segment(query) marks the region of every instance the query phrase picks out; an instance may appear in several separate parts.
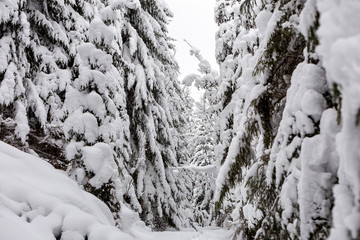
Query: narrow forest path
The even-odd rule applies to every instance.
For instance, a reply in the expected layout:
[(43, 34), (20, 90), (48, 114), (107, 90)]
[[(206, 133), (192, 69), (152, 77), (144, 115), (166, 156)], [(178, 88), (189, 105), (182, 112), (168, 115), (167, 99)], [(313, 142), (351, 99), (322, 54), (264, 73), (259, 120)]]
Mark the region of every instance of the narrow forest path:
[(180, 231), (175, 231), (153, 232), (138, 232), (136, 233), (132, 232), (132, 235), (136, 237), (136, 239), (157, 240), (229, 240), (233, 231), (225, 230), (227, 229), (217, 228), (208, 227), (199, 229), (199, 231), (195, 231), (192, 229)]

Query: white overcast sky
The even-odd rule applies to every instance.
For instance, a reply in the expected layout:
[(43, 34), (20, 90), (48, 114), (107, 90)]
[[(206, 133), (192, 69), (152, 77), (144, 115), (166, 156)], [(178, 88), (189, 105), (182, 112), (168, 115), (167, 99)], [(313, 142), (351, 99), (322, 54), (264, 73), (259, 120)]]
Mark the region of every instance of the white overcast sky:
[(190, 47), (182, 40), (185, 39), (193, 46), (199, 49), (204, 58), (206, 58), (211, 64), (214, 69), (218, 69), (215, 59), (215, 33), (217, 29), (217, 26), (214, 21), (214, 8), (216, 0), (164, 0), (168, 5), (174, 14), (174, 17), (169, 26), (170, 36), (177, 40), (175, 43), (177, 47), (176, 55), (175, 56), (180, 66), (181, 75), (180, 76), (180, 82), (186, 74), (197, 73), (198, 65), (197, 59), (189, 54)]

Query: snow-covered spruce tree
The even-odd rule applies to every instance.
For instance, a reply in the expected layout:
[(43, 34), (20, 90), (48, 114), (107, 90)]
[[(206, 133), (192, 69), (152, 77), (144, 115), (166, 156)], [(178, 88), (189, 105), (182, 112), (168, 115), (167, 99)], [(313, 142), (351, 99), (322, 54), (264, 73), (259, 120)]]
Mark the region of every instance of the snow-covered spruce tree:
[[(8, 91), (10, 95), (2, 94), (3, 108), (3, 119), (8, 114), (15, 119), (15, 135), (38, 154), (56, 166), (68, 170), (71, 175), (90, 192), (105, 202), (116, 216), (120, 210), (121, 188), (119, 177), (120, 172), (126, 177), (122, 163), (122, 159), (128, 159), (127, 136), (128, 123), (125, 110), (125, 97), (120, 69), (121, 43), (121, 35), (115, 26), (119, 24), (121, 15), (118, 9), (106, 6), (100, 1), (38, 1), (14, 2), (3, 2), (6, 20), (2, 20), (1, 28), (3, 32), (1, 47), (4, 67), (9, 70), (4, 76), (2, 83), (2, 91)], [(66, 147), (66, 158), (62, 156), (64, 144)], [(11, 116), (12, 108), (15, 108), (16, 116)], [(12, 122), (8, 119), (7, 124)]]
[(190, 140), (192, 144), (191, 149), (191, 165), (186, 168), (193, 170), (193, 175), (194, 183), (192, 197), (192, 202), (194, 209), (194, 221), (200, 226), (208, 226), (214, 221), (214, 209), (213, 196), (215, 185), (215, 159), (214, 152), (216, 135), (214, 129), (214, 124), (216, 117), (216, 91), (218, 83), (218, 73), (214, 71), (208, 61), (201, 55), (200, 50), (192, 46), (188, 43), (190, 47), (190, 55), (194, 55), (199, 61), (198, 67), (199, 74), (189, 74), (182, 81), (185, 86), (189, 86), (193, 85), (199, 89), (203, 90), (202, 96), (200, 102), (196, 102), (194, 113), (192, 117), (192, 124), (190, 127), (192, 130), (192, 138)]
[[(229, 106), (233, 105), (233, 118), (232, 135), (226, 151), (219, 149), (221, 154), (218, 160), (224, 159), (217, 178), (217, 190), (215, 194), (218, 209), (229, 190), (235, 188), (234, 192), (237, 203), (232, 215), (233, 220), (238, 227), (236, 235), (264, 239), (276, 239), (297, 238), (297, 227), (289, 224), (308, 217), (299, 215), (299, 203), (296, 198), (291, 207), (286, 206), (281, 196), (283, 183), (290, 184), (296, 180), (286, 180), (286, 173), (278, 171), (276, 176), (283, 176), (274, 182), (273, 168), (268, 169), (268, 164), (273, 165), (272, 161), (279, 150), (278, 146), (280, 141), (277, 133), (284, 110), (292, 107), (291, 101), (294, 97), (296, 102), (303, 100), (305, 114), (284, 112), (293, 118), (304, 131), (289, 128), (295, 131), (291, 138), (284, 142), (284, 147), (295, 144), (292, 139), (298, 135), (300, 140), (318, 133), (320, 116), (327, 104), (325, 97), (328, 93), (324, 79), (324, 74), (321, 69), (313, 64), (304, 72), (294, 71), (298, 64), (304, 60), (303, 51), (306, 45), (306, 41), (303, 35), (298, 31), (299, 17), (304, 5), (304, 1), (235, 1), (229, 6), (227, 15), (234, 18), (220, 25), (218, 44), (219, 55), (228, 61), (223, 61), (220, 76), (227, 71), (223, 68), (235, 65), (232, 77), (235, 87), (230, 100)], [(298, 96), (294, 96), (293, 90), (287, 93), (288, 88), (294, 83), (294, 89), (298, 89), (294, 79), (305, 74), (309, 73), (305, 78), (314, 85), (304, 86)], [(285, 156), (287, 160), (299, 157), (298, 147), (288, 147), (288, 151), (293, 152)], [(331, 183), (323, 192), (325, 199), (331, 192)], [(297, 181), (290, 190), (294, 190), (297, 197)], [(316, 61), (316, 56), (310, 56), (307, 61)], [(226, 25), (231, 32), (227, 34), (223, 29)], [(277, 221), (286, 215), (287, 221)], [(315, 44), (308, 37), (308, 45)], [(318, 220), (319, 226), (325, 223)], [(305, 191), (298, 194), (305, 196)], [(220, 137), (220, 144), (222, 139), (229, 136)], [(304, 207), (306, 201), (304, 196)]]
[[(157, 220), (156, 226), (165, 226), (173, 224), (178, 227), (184, 224), (181, 214), (180, 202), (185, 203), (186, 197), (190, 197), (184, 183), (175, 179), (171, 167), (177, 165), (177, 160), (186, 158), (179, 148), (186, 149), (181, 144), (181, 134), (186, 122), (179, 113), (184, 109), (181, 92), (176, 80), (177, 66), (172, 57), (171, 45), (166, 32), (166, 24), (169, 13), (161, 2), (144, 1), (141, 6), (139, 2), (112, 1), (108, 3), (103, 1), (59, 1), (55, 0), (43, 1), (9, 1), (1, 2), (1, 45), (1, 79), (1, 138), (10, 141), (14, 134), (20, 140), (13, 145), (24, 144), (55, 165), (61, 160), (57, 167), (64, 169), (90, 192), (94, 194), (107, 204), (117, 219), (122, 196), (129, 201), (134, 209), (140, 211), (145, 218)], [(131, 125), (125, 108), (131, 112)], [(131, 139), (133, 143), (133, 153), (128, 144)], [(127, 172), (127, 168), (133, 172), (131, 177)], [(144, 179), (144, 170), (150, 174)], [(66, 146), (66, 158), (62, 149)], [(149, 164), (145, 170), (143, 163)], [(145, 142), (137, 141), (145, 138)]]
[(66, 163), (62, 148), (62, 142), (56, 141), (62, 139), (60, 122), (63, 115), (61, 109), (64, 99), (65, 89), (71, 78), (71, 73), (68, 67), (69, 40), (61, 23), (68, 23), (76, 20), (70, 16), (65, 17), (64, 6), (52, 1), (46, 2), (28, 0), (30, 1), (1, 1), (0, 38), (0, 89), (1, 139), (25, 150), (33, 149), (40, 156), (49, 160), (54, 166), (62, 169), (66, 168)]
[(299, 27), (306, 40), (307, 47), (304, 52), (304, 61), (297, 66), (291, 78), (291, 85), (287, 93), (286, 103), (278, 131), (270, 155), (270, 161), (267, 174), (267, 180), (269, 184), (274, 181), (279, 195), (278, 207), (281, 219), (280, 223), (284, 233), (292, 238), (311, 239), (323, 239), (328, 236), (331, 223), (331, 210), (333, 206), (332, 189), (333, 185), (336, 181), (337, 161), (335, 150), (335, 135), (338, 130), (336, 119), (336, 113), (334, 109), (324, 110), (333, 105), (330, 97), (325, 74), (318, 55), (315, 51), (318, 41), (316, 31), (319, 25), (318, 19), (319, 15), (315, 7), (315, 1), (307, 1), (301, 13)]
[[(188, 165), (191, 160), (191, 150), (192, 146), (191, 137), (193, 133), (190, 124), (192, 124), (192, 109), (194, 101), (190, 94), (189, 89), (181, 88), (178, 81), (168, 83), (166, 89), (169, 93), (167, 102), (171, 105), (169, 107), (173, 122), (171, 130), (175, 147), (175, 153), (179, 166), (184, 165)], [(184, 214), (188, 219), (186, 225), (190, 224), (193, 227), (194, 216), (194, 206), (192, 205), (193, 199), (192, 195), (194, 182), (189, 171), (185, 169), (180, 169), (174, 171), (179, 190), (182, 195), (182, 203), (185, 214)], [(173, 80), (178, 79), (178, 71), (174, 72), (174, 76)]]
[(200, 167), (198, 171), (194, 171), (193, 178), (195, 183), (193, 189), (192, 200), (194, 208), (194, 220), (200, 227), (209, 226), (213, 219), (213, 214), (214, 206), (212, 202), (215, 185), (215, 178), (213, 168), (215, 161), (214, 151), (215, 143), (213, 127), (214, 124), (213, 119), (213, 115), (209, 110), (209, 104), (205, 97), (202, 97), (201, 101), (196, 103), (196, 108), (193, 130), (194, 134), (190, 141), (194, 147), (192, 150), (191, 164)]
[[(131, 1), (125, 3), (124, 17), (125, 21), (122, 31), (123, 51), (123, 57), (126, 65), (125, 72), (125, 85), (127, 100), (127, 108), (130, 124), (130, 140), (132, 152), (127, 167), (132, 176), (137, 198), (140, 204), (138, 208), (140, 215), (145, 222), (156, 229), (162, 230), (168, 227), (173, 227), (177, 228), (188, 225), (185, 212), (188, 194), (180, 175), (174, 175), (172, 168), (177, 166), (180, 158), (176, 153), (177, 144), (173, 134), (174, 128), (179, 129), (184, 121), (180, 118), (181, 102), (168, 102), (168, 98), (179, 99), (179, 91), (175, 90), (178, 86), (176, 75), (178, 67), (173, 57), (173, 46), (167, 32), (167, 26), (169, 19), (172, 15), (165, 3), (159, 0)], [(133, 202), (129, 199), (129, 203), (133, 205)]]
[[(304, 53), (305, 61), (297, 66), (292, 77), (282, 121), (280, 125), (277, 137), (279, 144), (274, 144), (271, 155), (275, 161), (273, 165), (269, 167), (269, 176), (274, 168), (277, 184), (283, 177), (284, 183), (278, 186), (280, 190), (280, 206), (284, 209), (281, 222), (292, 238), (311, 239), (326, 239), (330, 234), (330, 239), (358, 239), (360, 235), (360, 225), (358, 209), (359, 203), (358, 191), (359, 173), (358, 154), (355, 146), (359, 143), (357, 133), (357, 120), (359, 106), (355, 92), (356, 84), (354, 80), (358, 75), (352, 66), (358, 62), (358, 58), (353, 58), (354, 50), (359, 50), (359, 28), (345, 16), (350, 15), (349, 10), (356, 12), (360, 5), (354, 2), (336, 2), (312, 1), (308, 0), (302, 12), (300, 18), (300, 29), (307, 42), (307, 47)], [(298, 215), (299, 221), (293, 221), (291, 215)], [(342, 39), (341, 43), (334, 44), (338, 39)], [(329, 89), (333, 97), (329, 98)], [(344, 30), (346, 25), (350, 32)]]
[[(24, 12), (26, 1), (8, 1), (6, 2), (1, 2), (0, 37), (0, 51), (1, 55), (0, 70), (0, 84), (1, 122), (1, 139), (6, 141), (5, 136), (9, 134), (6, 129), (10, 127), (10, 121), (13, 126), (10, 135), (16, 133), (16, 138), (20, 139), (21, 143), (26, 143), (27, 134), (29, 133), (30, 129), (26, 114), (27, 104), (25, 92), (24, 80), (28, 63), (24, 47), (30, 44), (29, 36), (30, 34), (28, 20)], [(16, 49), (19, 53), (16, 55)]]
[[(234, 21), (227, 21), (237, 30), (234, 48), (226, 56), (233, 60), (239, 55), (237, 69), (241, 68), (241, 75), (236, 81), (238, 88), (234, 91), (230, 104), (235, 104), (233, 135), (226, 159), (219, 172), (215, 199), (219, 201), (229, 188), (235, 188), (236, 207), (232, 214), (237, 230), (235, 236), (262, 239), (324, 239), (328, 237), (335, 239), (358, 239), (360, 224), (356, 219), (358, 215), (357, 183), (359, 179), (357, 159), (357, 154), (354, 150), (358, 141), (356, 136), (358, 105), (353, 94), (355, 73), (352, 67), (346, 69), (342, 67), (349, 61), (356, 62), (350, 50), (346, 54), (333, 49), (343, 49), (339, 44), (333, 45), (341, 37), (351, 49), (357, 49), (359, 45), (356, 39), (357, 28), (344, 17), (349, 10), (358, 7), (355, 3), (341, 2), (326, 3), (321, 1), (309, 0), (305, 1), (267, 1), (271, 4), (252, 5), (252, 1), (241, 1), (233, 3), (229, 16), (234, 16)], [(344, 103), (345, 95), (352, 98), (351, 102)], [(341, 31), (347, 27), (353, 32)], [(346, 147), (340, 141), (348, 141)], [(329, 34), (334, 30), (338, 35)], [(331, 231), (331, 223), (336, 223)], [(241, 13), (237, 19), (237, 11)], [(217, 41), (222, 44), (223, 39)], [(348, 79), (343, 81), (334, 79)]]
[[(83, 38), (76, 37), (72, 38), (72, 50), (71, 55), (73, 59), (72, 74), (72, 83), (67, 87), (63, 109), (67, 116), (63, 127), (66, 139), (69, 142), (66, 147), (66, 158), (72, 162), (68, 169), (69, 174), (81, 184), (89, 192), (95, 195), (107, 204), (114, 215), (115, 219), (119, 220), (120, 202), (125, 193), (136, 199), (134, 189), (129, 187), (131, 183), (131, 177), (127, 172), (124, 164), (129, 160), (130, 151), (129, 142), (129, 121), (126, 111), (126, 106), (123, 76), (122, 41), (121, 28), (123, 23), (121, 11), (123, 6), (118, 4), (106, 5), (99, 1), (94, 3), (90, 9), (85, 1), (78, 10), (81, 14), (76, 22), (82, 22), (85, 33)], [(117, 224), (121, 227), (118, 220)]]
[[(168, 71), (165, 72), (168, 79), (165, 86), (167, 93), (167, 98), (166, 102), (168, 103), (169, 111), (171, 116), (170, 120), (172, 123), (170, 126), (170, 133), (171, 133), (178, 166), (184, 165), (188, 165), (191, 160), (191, 155), (192, 142), (190, 141), (192, 133), (192, 129), (190, 125), (193, 119), (192, 118), (193, 107), (194, 101), (190, 95), (189, 89), (180, 86), (178, 79), (178, 70), (174, 71), (174, 69), (171, 70), (172, 66), (170, 66)], [(185, 169), (178, 168), (174, 168), (173, 173), (175, 173), (175, 178), (177, 182), (178, 190), (180, 193), (182, 200), (178, 203), (182, 205), (182, 209), (184, 212), (183, 216), (187, 218), (183, 226), (193, 226), (194, 207), (191, 205), (193, 200), (192, 194), (194, 182), (189, 171)]]
[[(218, 224), (227, 224), (235, 220), (230, 215), (235, 206), (235, 201), (239, 201), (234, 194), (233, 190), (236, 185), (241, 179), (241, 168), (246, 165), (251, 158), (251, 152), (249, 146), (251, 139), (247, 136), (242, 136), (244, 143), (243, 149), (239, 152), (241, 146), (237, 139), (237, 131), (240, 131), (239, 127), (244, 127), (247, 119), (247, 111), (243, 109), (250, 104), (245, 102), (246, 95), (254, 85), (255, 80), (250, 77), (252, 77), (248, 62), (249, 57), (253, 56), (253, 49), (257, 44), (257, 31), (248, 31), (254, 23), (254, 17), (243, 14), (240, 18), (240, 8), (244, 11), (249, 9), (243, 7), (250, 1), (218, 1), (215, 13), (215, 18), (219, 26), (219, 29), (216, 35), (217, 40), (216, 53), (217, 60), (220, 65), (220, 72), (218, 94), (218, 111), (220, 112), (217, 121), (219, 122), (217, 131), (218, 135), (218, 144), (216, 150), (216, 159), (221, 167), (218, 174), (216, 185), (215, 199), (216, 203), (215, 208), (218, 220)], [(241, 41), (242, 36), (246, 41)], [(241, 77), (246, 74), (247, 78)], [(245, 134), (245, 130), (241, 131)], [(240, 152), (242, 156), (238, 155)]]
[[(219, 25), (219, 29), (216, 34), (216, 59), (219, 65), (220, 71), (217, 84), (215, 88), (211, 103), (214, 112), (216, 116), (214, 120), (215, 122), (215, 127), (214, 129), (216, 138), (215, 157), (217, 165), (221, 166), (224, 162), (229, 151), (230, 142), (234, 135), (234, 104), (231, 104), (231, 100), (236, 87), (236, 80), (240, 73), (237, 69), (236, 57), (232, 53), (237, 33), (234, 14), (235, 14), (233, 6), (239, 5), (236, 1), (229, 0), (217, 1), (215, 11), (215, 22)], [(229, 186), (224, 192), (220, 201), (215, 202), (215, 206), (216, 220), (218, 225), (222, 225), (229, 218), (234, 206), (234, 200), (232, 191), (229, 191), (231, 187)]]

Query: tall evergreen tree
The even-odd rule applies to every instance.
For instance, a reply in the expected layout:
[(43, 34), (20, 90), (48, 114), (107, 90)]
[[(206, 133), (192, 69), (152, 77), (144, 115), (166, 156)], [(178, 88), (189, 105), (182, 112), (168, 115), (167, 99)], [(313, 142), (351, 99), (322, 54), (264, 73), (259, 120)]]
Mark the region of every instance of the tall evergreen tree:
[(129, 146), (128, 117), (126, 113), (125, 95), (122, 66), (122, 51), (121, 32), (116, 29), (121, 27), (122, 16), (119, 10), (122, 6), (106, 6), (99, 2), (93, 13), (84, 8), (84, 14), (89, 14), (89, 22), (86, 26), (86, 38), (77, 42), (74, 38), (75, 46), (74, 51), (73, 82), (67, 89), (63, 110), (68, 116), (64, 122), (65, 139), (69, 142), (66, 147), (66, 158), (71, 161), (68, 171), (86, 190), (94, 194), (105, 202), (115, 215), (115, 219), (119, 219), (120, 202), (127, 186), (130, 181), (130, 177), (125, 168), (124, 162), (128, 161), (131, 150)]
[[(298, 29), (299, 22), (294, 20), (299, 18), (304, 6), (304, 1), (233, 1), (226, 12), (222, 7), (217, 13), (223, 17), (225, 12), (229, 16), (226, 21), (219, 21), (220, 29), (218, 33), (219, 53), (223, 60), (220, 76), (222, 81), (228, 81), (224, 74), (230, 69), (229, 74), (232, 78), (234, 89), (228, 101), (228, 106), (232, 106), (233, 125), (229, 128), (232, 133), (230, 137), (220, 136), (221, 147), (225, 139), (228, 144), (220, 153), (218, 160), (223, 159), (217, 180), (217, 190), (215, 194), (218, 210), (231, 188), (237, 201), (232, 216), (237, 228), (237, 235), (262, 239), (275, 239), (296, 238), (302, 234), (306, 238), (310, 237), (306, 231), (311, 226), (320, 229), (326, 221), (321, 220), (310, 223), (309, 214), (298, 205), (306, 205), (308, 193), (304, 187), (309, 172), (303, 171), (302, 181), (294, 170), (300, 163), (306, 168), (306, 160), (299, 160), (300, 150), (303, 138), (317, 135), (322, 111), (327, 107), (326, 97), (328, 93), (322, 70), (316, 65), (316, 55), (312, 54), (316, 45), (313, 35), (306, 38)], [(331, 193), (331, 184), (321, 191), (326, 199)], [(316, 202), (319, 211), (326, 210), (331, 204), (331, 200), (325, 207)], [(316, 21), (305, 27), (313, 34)], [(307, 55), (302, 55), (306, 44), (308, 45)], [(280, 139), (283, 133), (290, 137), (285, 140)], [(303, 221), (302, 226), (295, 225), (299, 220)], [(225, 29), (233, 29), (227, 35)], [(318, 184), (312, 191), (317, 193)], [(297, 166), (294, 159), (299, 159)], [(320, 176), (316, 181), (323, 181)], [(307, 86), (304, 79), (310, 82)], [(225, 6), (221, 2), (218, 6)], [(299, 65), (306, 58), (306, 62)], [(281, 161), (287, 159), (287, 163)], [(276, 170), (272, 167), (276, 165)]]
[[(152, 227), (163, 228), (170, 226), (179, 227), (187, 224), (181, 206), (188, 204), (189, 190), (185, 185), (184, 173), (175, 176), (171, 168), (187, 158), (183, 136), (187, 120), (179, 114), (187, 108), (183, 103), (185, 99), (177, 81), (178, 67), (173, 57), (173, 46), (166, 30), (171, 13), (162, 1), (62, 1), (54, 0), (44, 1), (31, 0), (27, 1), (1, 1), (0, 40), (1, 63), (0, 70), (1, 138), (48, 160), (57, 167), (65, 170), (87, 190), (105, 202), (118, 221), (121, 201), (128, 202)], [(15, 142), (11, 139), (14, 135), (19, 139)]]
[(178, 67), (173, 57), (171, 40), (168, 35), (167, 26), (169, 19), (172, 15), (167, 6), (162, 1), (152, 0), (150, 1), (137, 1), (126, 3), (124, 17), (126, 21), (122, 30), (123, 48), (123, 56), (128, 68), (125, 72), (126, 82), (127, 109), (130, 121), (130, 140), (132, 152), (128, 165), (128, 169), (133, 178), (137, 197), (140, 204), (139, 211), (144, 221), (157, 229), (163, 229), (169, 226), (178, 228), (184, 225), (185, 219), (183, 208), (187, 198), (186, 190), (174, 174), (172, 168), (177, 166), (180, 158), (176, 153), (176, 144), (172, 130), (179, 129), (184, 124), (178, 112), (183, 108), (178, 101), (176, 106), (169, 106), (168, 98), (179, 99), (177, 76)]
[(182, 81), (185, 86), (189, 86), (193, 85), (203, 91), (200, 101), (195, 103), (196, 104), (191, 118), (192, 122), (190, 128), (193, 134), (189, 140), (191, 143), (191, 164), (185, 167), (193, 171), (192, 177), (194, 180), (192, 198), (192, 202), (194, 209), (194, 220), (196, 224), (203, 227), (212, 224), (214, 217), (214, 211), (213, 196), (215, 185), (215, 169), (216, 165), (215, 160), (215, 136), (214, 125), (217, 114), (214, 107), (216, 100), (216, 87), (218, 83), (218, 73), (214, 71), (207, 60), (202, 57), (200, 50), (192, 46), (188, 43), (191, 48), (190, 55), (194, 55), (199, 61), (198, 67), (199, 74), (189, 74)]
[(1, 48), (7, 49), (5, 63), (11, 64), (12, 73), (7, 74), (2, 88), (18, 85), (17, 89), (7, 89), (16, 93), (13, 97), (4, 95), (4, 115), (11, 112), (12, 107), (16, 107), (17, 116), (11, 116), (15, 121), (15, 134), (26, 147), (33, 150), (56, 166), (66, 170), (88, 190), (104, 201), (110, 208), (117, 218), (120, 210), (121, 188), (119, 181), (120, 169), (124, 169), (121, 162), (127, 155), (126, 136), (127, 122), (122, 79), (116, 57), (120, 55), (119, 40), (120, 34), (116, 34), (110, 25), (120, 21), (120, 14), (106, 6), (100, 1), (91, 2), (85, 1), (33, 1), (13, 3), (7, 2), (6, 8), (18, 22), (9, 19), (3, 22), (2, 30), (8, 37), (2, 37), (1, 41), (8, 39), (8, 44), (1, 44)]
[(197, 106), (194, 118), (194, 127), (193, 125), (194, 136), (190, 140), (193, 145), (192, 153), (191, 164), (200, 167), (193, 173), (194, 182), (193, 195), (192, 199), (194, 207), (194, 219), (197, 224), (203, 227), (211, 224), (213, 220), (213, 213), (214, 205), (212, 200), (215, 186), (215, 160), (214, 151), (215, 143), (213, 127), (214, 124), (213, 119), (213, 115), (210, 111), (207, 99), (203, 97), (200, 102), (195, 103)]
[[(61, 120), (63, 116), (61, 109), (64, 99), (65, 90), (70, 81), (71, 73), (68, 67), (68, 60), (67, 55), (70, 50), (70, 44), (63, 28), (57, 21), (70, 23), (75, 21), (74, 17), (69, 16), (65, 18), (64, 6), (52, 1), (48, 3), (37, 1), (6, 1), (1, 3), (3, 12), (1, 22), (1, 40), (0, 48), (2, 58), (1, 65), (1, 97), (2, 131), (1, 135), (3, 140), (25, 149), (33, 149), (41, 156), (51, 160), (55, 166), (66, 169), (65, 159), (57, 140), (61, 139)], [(79, 35), (83, 32), (79, 30)], [(18, 141), (14, 140), (13, 135)]]

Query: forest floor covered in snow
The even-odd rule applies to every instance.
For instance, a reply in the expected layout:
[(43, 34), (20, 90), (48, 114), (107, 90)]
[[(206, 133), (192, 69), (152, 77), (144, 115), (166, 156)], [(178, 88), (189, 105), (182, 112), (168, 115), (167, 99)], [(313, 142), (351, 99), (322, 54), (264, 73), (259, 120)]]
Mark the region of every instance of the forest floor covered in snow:
[(232, 233), (231, 231), (219, 228), (205, 228), (201, 229), (197, 232), (192, 229), (193, 230), (185, 231), (171, 231), (159, 232), (143, 233), (136, 233), (134, 234), (136, 238), (136, 239), (147, 240), (229, 240)]
[(52, 239), (71, 240), (79, 240), (83, 239), (94, 240), (130, 239), (139, 240), (160, 240), (165, 239), (178, 240), (224, 240), (230, 238), (231, 232), (223, 229), (209, 228), (200, 229), (199, 231), (191, 230), (160, 232), (153, 232), (148, 228), (144, 224), (133, 211), (123, 206), (121, 220), (118, 224), (120, 229), (116, 227), (111, 213), (107, 206), (94, 196), (82, 190), (77, 183), (69, 178), (65, 172), (54, 169), (51, 165), (41, 159), (21, 151), (0, 141), (0, 240), (48, 240)]

